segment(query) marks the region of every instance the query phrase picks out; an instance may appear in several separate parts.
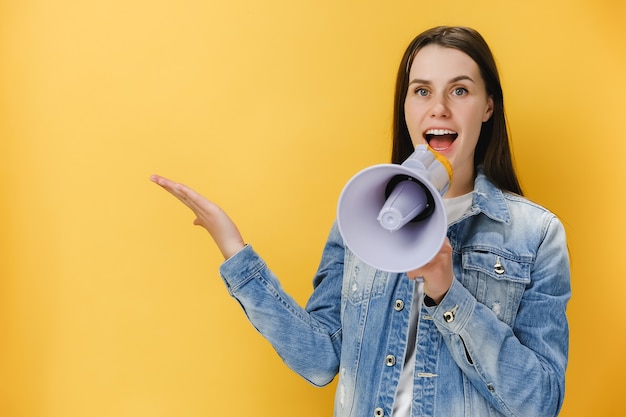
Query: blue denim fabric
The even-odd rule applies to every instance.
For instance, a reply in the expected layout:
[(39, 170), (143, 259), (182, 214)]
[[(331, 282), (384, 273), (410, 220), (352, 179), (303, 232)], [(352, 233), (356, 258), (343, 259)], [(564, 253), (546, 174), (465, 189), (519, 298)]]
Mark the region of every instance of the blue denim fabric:
[[(440, 304), (432, 307), (423, 304), (418, 323), (412, 416), (529, 416), (536, 417), (557, 415), (564, 397), (569, 333), (565, 307), (571, 295), (568, 254), (563, 226), (553, 214), (521, 197), (501, 192), (480, 173), (477, 178), (470, 212), (449, 226), (448, 234), (453, 250), (455, 281)], [(371, 268), (355, 257), (345, 246), (335, 224), (330, 233), (314, 283), (314, 291), (304, 309), (285, 293), (277, 279), (250, 245), (220, 266), (220, 272), (231, 295), (238, 300), (251, 322), (270, 342), (287, 365), (315, 386), (323, 386), (339, 375), (335, 403), (335, 417), (390, 416), (407, 345), (408, 325), (415, 283), (402, 274), (388, 273)]]

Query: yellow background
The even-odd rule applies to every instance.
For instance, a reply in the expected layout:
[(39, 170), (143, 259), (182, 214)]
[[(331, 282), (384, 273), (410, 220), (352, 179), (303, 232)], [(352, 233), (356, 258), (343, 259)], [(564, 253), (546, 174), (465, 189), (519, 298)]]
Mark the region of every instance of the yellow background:
[(316, 390), (290, 371), (249, 324), (216, 273), (221, 257), (205, 232), (192, 226), (192, 214), (147, 179), (154, 172), (188, 183), (225, 207), (298, 301), (305, 303), (341, 188), (361, 168), (388, 160), (393, 82), (400, 55), (414, 35), (435, 24), (459, 24), (477, 27), (492, 46), (501, 70), (517, 165), (527, 196), (558, 213), (566, 226), (572, 258), (571, 349), (564, 416), (615, 416), (623, 412), (624, 336), (624, 275), (626, 126), (624, 122), (626, 11), (621, 0), (504, 2), (500, 0), (453, 1), (213, 0), (3, 0), (0, 9), (0, 415), (10, 417), (330, 416), (335, 385)]

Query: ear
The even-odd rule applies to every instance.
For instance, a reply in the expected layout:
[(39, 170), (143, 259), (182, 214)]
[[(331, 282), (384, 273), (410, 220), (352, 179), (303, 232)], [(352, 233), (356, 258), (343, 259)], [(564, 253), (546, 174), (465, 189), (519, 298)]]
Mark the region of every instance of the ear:
[(494, 104), (493, 97), (489, 96), (482, 121), (485, 122), (489, 120), (493, 113), (494, 109)]

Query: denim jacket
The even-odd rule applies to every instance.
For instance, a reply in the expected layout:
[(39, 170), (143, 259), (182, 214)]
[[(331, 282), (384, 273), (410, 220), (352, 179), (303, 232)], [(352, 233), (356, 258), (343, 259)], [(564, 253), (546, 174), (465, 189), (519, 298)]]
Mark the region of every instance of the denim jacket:
[[(455, 280), (440, 305), (431, 306), (423, 302), (418, 321), (412, 411), (412, 416), (454, 417), (459, 416), (556, 416), (563, 402), (569, 333), (565, 307), (570, 297), (569, 264), (564, 228), (553, 214), (522, 197), (502, 192), (479, 173), (476, 180), (471, 209), (447, 229), (452, 248)], [(370, 267), (355, 257), (345, 246), (335, 224), (331, 230), (314, 282), (314, 290), (305, 308), (301, 308), (282, 288), (277, 279), (251, 246), (247, 246), (219, 267), (230, 294), (238, 300), (251, 322), (270, 343), (288, 366), (315, 386), (323, 386), (339, 375), (335, 400), (335, 417), (378, 417), (391, 415), (407, 344), (408, 325), (415, 283), (404, 274), (383, 272)]]

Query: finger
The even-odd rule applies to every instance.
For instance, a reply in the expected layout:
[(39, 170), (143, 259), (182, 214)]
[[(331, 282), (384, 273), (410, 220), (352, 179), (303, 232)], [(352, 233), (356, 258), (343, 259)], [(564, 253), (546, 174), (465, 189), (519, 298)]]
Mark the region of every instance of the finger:
[(181, 183), (177, 183), (173, 186), (176, 196), (188, 205), (196, 207), (201, 207), (203, 202), (207, 201), (205, 198), (194, 190), (188, 187)]
[(158, 175), (151, 175), (150, 180), (154, 182), (172, 194), (175, 194), (174, 190), (175, 182), (164, 177), (162, 177)]
[(198, 206), (197, 202), (199, 198), (199, 194), (182, 184), (173, 181), (161, 176), (157, 175), (152, 175), (150, 178), (151, 180), (163, 188), (186, 205), (191, 209), (195, 211)]
[(194, 224), (202, 226), (206, 228), (211, 223), (216, 220), (221, 212), (220, 208), (192, 189), (178, 182), (174, 187), (176, 193), (175, 195), (188, 207), (196, 214), (197, 218), (194, 222)]
[(407, 272), (407, 275), (409, 279), (415, 280), (419, 280), (423, 279), (423, 275), (417, 272), (417, 270), (413, 270), (415, 271), (411, 271)]

